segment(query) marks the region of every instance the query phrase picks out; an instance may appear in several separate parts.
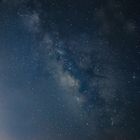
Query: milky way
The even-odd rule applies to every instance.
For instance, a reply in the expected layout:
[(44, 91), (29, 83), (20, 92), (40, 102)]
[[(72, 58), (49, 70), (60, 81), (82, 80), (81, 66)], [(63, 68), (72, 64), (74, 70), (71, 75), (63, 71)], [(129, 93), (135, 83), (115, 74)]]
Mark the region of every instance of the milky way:
[(48, 0), (10, 0), (1, 0), (0, 3), (0, 140), (92, 140), (139, 140), (140, 138), (138, 131), (140, 128), (139, 115), (139, 99), (140, 95), (139, 81), (140, 71), (139, 59), (140, 55), (139, 38), (139, 2), (127, 1), (118, 1), (112, 0), (102, 1), (93, 0), (81, 1), (79, 0), (75, 1), (71, 0), (64, 1)]

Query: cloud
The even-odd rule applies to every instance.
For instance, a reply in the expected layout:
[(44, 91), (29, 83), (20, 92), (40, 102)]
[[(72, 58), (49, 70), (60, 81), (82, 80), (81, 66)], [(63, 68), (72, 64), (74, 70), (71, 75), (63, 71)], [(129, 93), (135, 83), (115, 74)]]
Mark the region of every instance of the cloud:
[(31, 12), (33, 13), (25, 14), (19, 14), (22, 19), (22, 20), (24, 24), (30, 32), (32, 32), (36, 33), (40, 32), (40, 18), (38, 13), (36, 12)]
[[(79, 85), (80, 87), (79, 83), (80, 84), (78, 79), (77, 79), (73, 76), (67, 71), (66, 72), (63, 68), (63, 64), (54, 60), (51, 61), (53, 62), (50, 62), (49, 66), (47, 63), (47, 68), (50, 72), (59, 86), (64, 90), (67, 92), (71, 93), (71, 95), (77, 95), (79, 92)], [(50, 61), (52, 60), (50, 60), (48, 60)]]
[(76, 80), (74, 76), (70, 75), (70, 73), (66, 72), (62, 71), (64, 70), (60, 70), (59, 69), (58, 74), (60, 80), (60, 84), (63, 88), (64, 86), (64, 89), (73, 91), (73, 92), (78, 90), (79, 88), (79, 81), (77, 79)]
[[(78, 92), (79, 88), (79, 80), (77, 79), (69, 72), (65, 70), (64, 71), (63, 65), (63, 61), (60, 61), (56, 59), (57, 55), (55, 54), (64, 55), (63, 49), (62, 51), (61, 48), (55, 46), (55, 39), (48, 34), (50, 33), (46, 33), (43, 38), (42, 42), (41, 43), (42, 52), (44, 52), (44, 53), (46, 60), (49, 59), (47, 65), (50, 72), (51, 70), (51, 73), (56, 80), (58, 84), (59, 85), (65, 90), (73, 92)], [(60, 39), (58, 42), (62, 42)]]

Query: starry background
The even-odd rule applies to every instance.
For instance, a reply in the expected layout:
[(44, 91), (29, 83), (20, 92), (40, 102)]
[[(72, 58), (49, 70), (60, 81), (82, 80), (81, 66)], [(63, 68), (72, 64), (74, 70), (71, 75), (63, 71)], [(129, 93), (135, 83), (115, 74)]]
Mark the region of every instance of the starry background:
[(140, 136), (139, 132), (140, 128), (140, 114), (139, 110), (140, 102), (140, 62), (140, 30), (139, 26), (140, 22), (140, 2), (136, 0), (82, 0), (1, 0), (0, 3), (0, 140), (93, 140), (140, 140)]

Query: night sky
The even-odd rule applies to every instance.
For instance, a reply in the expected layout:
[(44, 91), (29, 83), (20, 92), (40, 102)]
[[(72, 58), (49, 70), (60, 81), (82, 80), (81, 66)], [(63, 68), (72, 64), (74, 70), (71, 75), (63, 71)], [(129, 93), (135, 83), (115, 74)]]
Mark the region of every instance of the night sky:
[(140, 2), (137, 0), (0, 0), (0, 140), (140, 140), (140, 72)]

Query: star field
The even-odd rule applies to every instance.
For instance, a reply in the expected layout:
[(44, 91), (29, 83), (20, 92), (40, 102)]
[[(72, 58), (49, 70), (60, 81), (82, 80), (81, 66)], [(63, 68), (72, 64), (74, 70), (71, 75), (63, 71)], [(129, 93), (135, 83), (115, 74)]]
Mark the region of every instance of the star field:
[(139, 128), (140, 130), (139, 112), (140, 88), (139, 84), (140, 80), (140, 61), (139, 23), (140, 25), (139, 16), (140, 14), (138, 1), (126, 0), (119, 1), (113, 0), (102, 1), (95, 0), (79, 1), (69, 0), (65, 1), (47, 0), (10, 0), (1, 0), (0, 3), (0, 140), (92, 140), (140, 140)]

